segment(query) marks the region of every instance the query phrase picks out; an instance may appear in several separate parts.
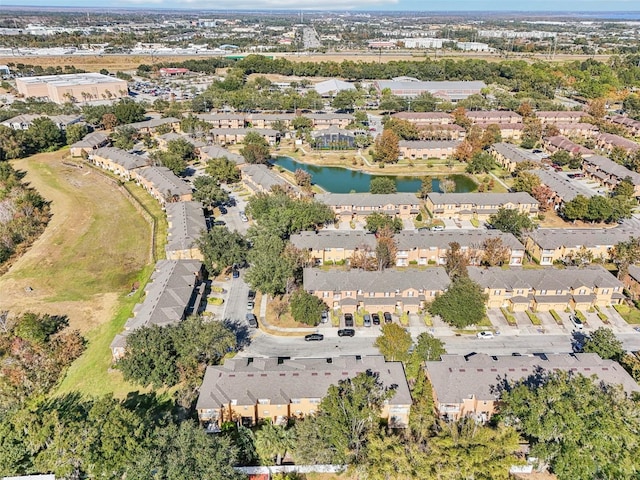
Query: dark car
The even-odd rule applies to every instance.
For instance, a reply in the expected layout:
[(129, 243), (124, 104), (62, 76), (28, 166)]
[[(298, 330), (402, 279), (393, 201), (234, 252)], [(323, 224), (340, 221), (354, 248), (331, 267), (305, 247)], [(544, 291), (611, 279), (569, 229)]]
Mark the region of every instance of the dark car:
[(248, 300), (254, 300), (256, 295), (256, 292), (252, 290), (249, 290), (248, 295)]
[(388, 324), (393, 322), (392, 316), (390, 312), (384, 312), (383, 315), (385, 322), (386, 323)]
[(232, 277), (235, 278), (239, 278), (240, 274), (239, 270), (235, 269), (234, 269), (232, 273)]
[(348, 313), (344, 315), (345, 325), (345, 327), (352, 327), (354, 326), (354, 322), (353, 315)]
[(341, 337), (354, 337), (355, 335), (355, 330), (350, 328), (346, 328), (344, 329), (339, 329), (338, 332), (338, 336)]
[(373, 325), (380, 325), (380, 319), (379, 314), (375, 313), (373, 313), (372, 316), (372, 321)]
[(246, 315), (246, 319), (250, 327), (254, 328), (258, 328), (258, 323), (255, 314), (251, 313), (250, 313)]
[(219, 208), (220, 214), (224, 214), (228, 213), (227, 209), (223, 206), (221, 205), (217, 208)]
[(324, 338), (325, 337), (321, 334), (316, 333), (312, 334), (309, 334), (304, 337), (305, 341), (322, 341)]

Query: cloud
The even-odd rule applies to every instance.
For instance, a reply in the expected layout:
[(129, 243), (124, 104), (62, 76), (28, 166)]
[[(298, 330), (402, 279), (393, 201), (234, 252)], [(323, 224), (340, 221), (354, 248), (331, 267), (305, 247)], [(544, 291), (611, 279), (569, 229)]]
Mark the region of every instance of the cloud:
[(210, 9), (219, 10), (227, 10), (258, 9), (262, 10), (277, 9), (306, 10), (329, 10), (338, 9), (342, 11), (347, 10), (382, 7), (397, 5), (399, 0), (304, 0), (304, 2), (296, 0), (220, 0), (213, 2), (204, 2), (201, 0), (127, 0), (125, 1), (119, 1), (120, 4), (128, 3), (145, 4), (161, 4), (166, 7), (181, 7), (196, 8), (204, 10)]

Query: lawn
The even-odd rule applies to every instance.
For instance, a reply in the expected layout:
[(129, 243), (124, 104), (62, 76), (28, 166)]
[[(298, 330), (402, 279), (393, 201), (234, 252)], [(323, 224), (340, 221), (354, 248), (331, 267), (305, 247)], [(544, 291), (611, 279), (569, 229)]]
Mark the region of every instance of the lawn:
[(167, 242), (168, 230), (168, 224), (166, 215), (160, 206), (158, 202), (141, 187), (132, 182), (129, 182), (124, 185), (127, 190), (140, 204), (153, 219), (156, 226), (154, 239), (155, 253), (156, 260), (166, 258), (165, 247)]
[(640, 309), (630, 307), (627, 305), (622, 304), (620, 305), (613, 305), (614, 309), (618, 312), (627, 323), (632, 324), (640, 324)]

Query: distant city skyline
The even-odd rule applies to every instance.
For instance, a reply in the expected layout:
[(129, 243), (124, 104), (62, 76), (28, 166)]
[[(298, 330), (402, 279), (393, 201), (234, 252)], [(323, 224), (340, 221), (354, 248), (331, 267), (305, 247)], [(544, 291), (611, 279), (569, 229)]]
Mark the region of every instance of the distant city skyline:
[(76, 7), (113, 8), (136, 7), (201, 10), (240, 10), (244, 9), (257, 10), (283, 9), (292, 10), (332, 10), (343, 11), (348, 10), (450, 12), (566, 12), (579, 14), (585, 12), (629, 12), (630, 16), (640, 17), (638, 0), (614, 0), (604, 3), (600, 0), (566, 0), (562, 3), (555, 0), (540, 0), (536, 2), (516, 2), (505, 0), (450, 0), (438, 2), (419, 0), (251, 0), (219, 0), (208, 2), (197, 0), (113, 0), (107, 5), (98, 5), (92, 0), (10, 0), (5, 3), (13, 6)]

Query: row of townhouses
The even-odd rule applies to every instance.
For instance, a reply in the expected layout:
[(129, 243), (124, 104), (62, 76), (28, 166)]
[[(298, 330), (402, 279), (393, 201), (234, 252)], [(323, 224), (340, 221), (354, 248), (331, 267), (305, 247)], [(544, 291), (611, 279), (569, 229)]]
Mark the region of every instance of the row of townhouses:
[[(529, 269), (492, 267), (488, 268), (472, 266), (468, 267), (468, 276), (482, 287), (487, 296), (486, 304), (488, 308), (506, 308), (512, 311), (540, 311), (572, 309), (588, 309), (595, 306), (602, 307), (620, 303), (623, 299), (623, 284), (599, 264), (581, 268), (569, 267), (562, 269), (549, 268)], [(442, 266), (424, 269), (396, 270), (377, 271), (304, 269), (303, 276), (304, 289), (326, 303), (329, 308), (345, 313), (386, 311), (400, 313), (417, 313), (449, 287), (450, 280)]]

